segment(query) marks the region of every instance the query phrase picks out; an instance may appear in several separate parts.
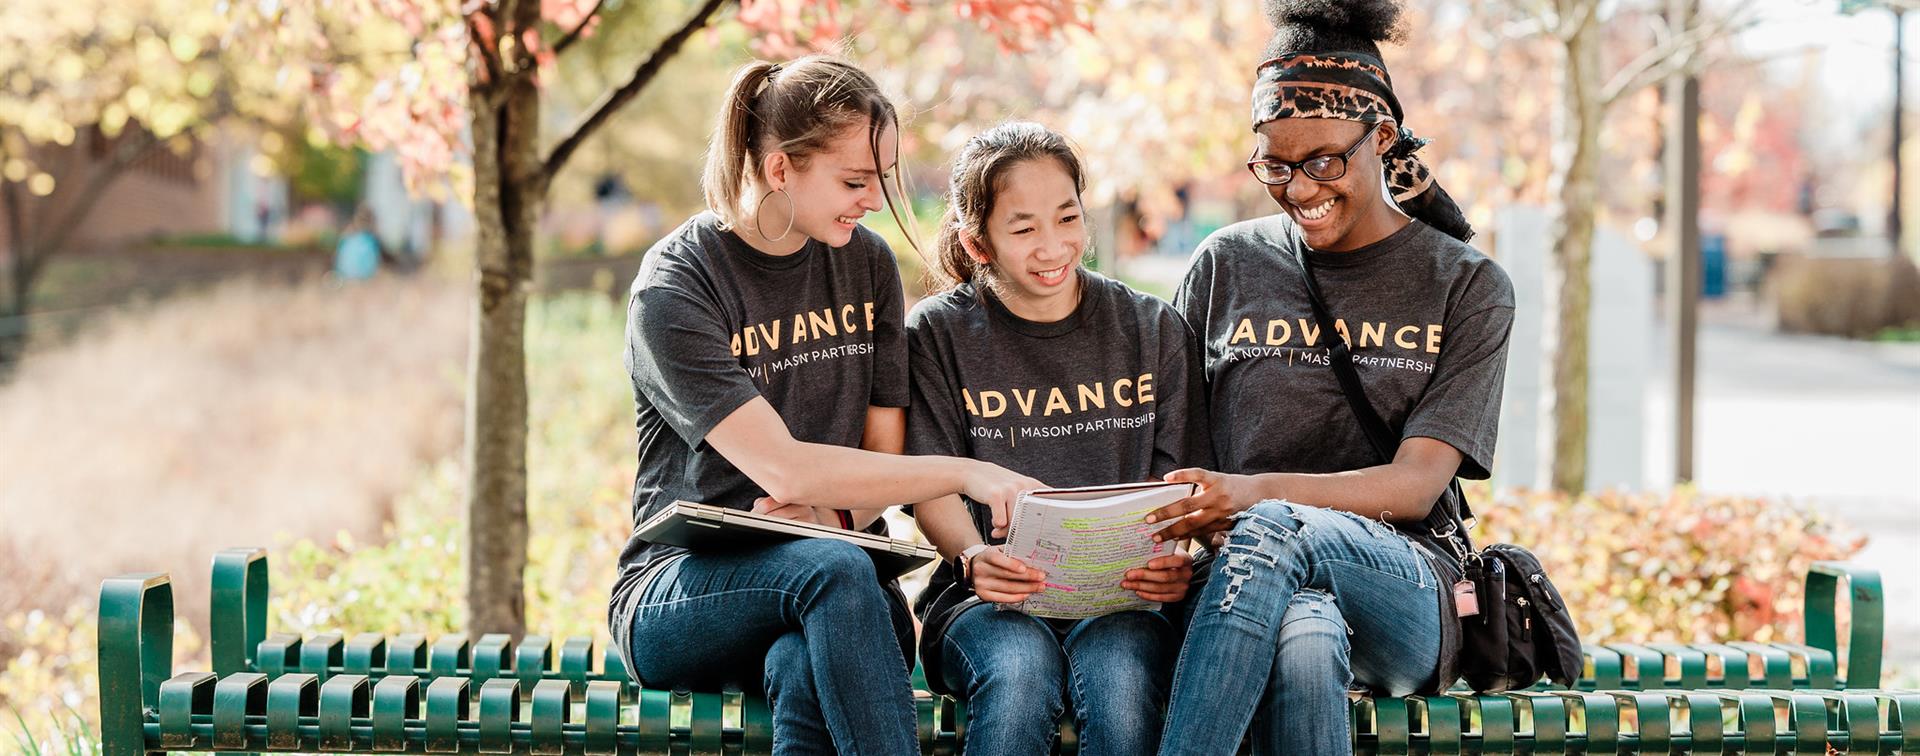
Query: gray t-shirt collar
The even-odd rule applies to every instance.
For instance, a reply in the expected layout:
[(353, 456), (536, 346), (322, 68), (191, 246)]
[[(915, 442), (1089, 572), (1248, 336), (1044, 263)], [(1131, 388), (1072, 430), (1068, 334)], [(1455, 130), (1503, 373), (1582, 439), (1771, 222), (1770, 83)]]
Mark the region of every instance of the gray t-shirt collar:
[(1023, 318), (1012, 311), (984, 285), (976, 288), (995, 318), (1013, 330), (1023, 335), (1038, 338), (1054, 338), (1074, 332), (1094, 314), (1104, 298), (1091, 295), (1090, 288), (1094, 286), (1094, 282), (1083, 269), (1076, 269), (1075, 273), (1081, 290), (1080, 301), (1072, 312), (1066, 317), (1054, 322), (1040, 322)]
[[(1421, 223), (1414, 220), (1383, 239), (1352, 250), (1341, 252), (1317, 251), (1307, 247), (1305, 253), (1309, 262), (1316, 267), (1347, 267), (1361, 265), (1392, 254), (1406, 246), (1409, 242), (1419, 236)], [(1294, 234), (1299, 233), (1298, 226), (1289, 226)]]

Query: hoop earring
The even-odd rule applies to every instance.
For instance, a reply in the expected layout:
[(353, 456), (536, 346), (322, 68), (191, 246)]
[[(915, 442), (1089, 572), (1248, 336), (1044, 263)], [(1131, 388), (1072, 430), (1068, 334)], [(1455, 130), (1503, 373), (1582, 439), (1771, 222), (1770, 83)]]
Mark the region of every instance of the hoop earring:
[(764, 194), (756, 205), (755, 218), (756, 232), (764, 239), (768, 241), (778, 241), (785, 238), (793, 229), (795, 210), (791, 197), (782, 188), (775, 191), (785, 197), (789, 207), (789, 222), (782, 234), (777, 237), (770, 237), (765, 234), (761, 226), (762, 210), (767, 199), (771, 197), (772, 193)]

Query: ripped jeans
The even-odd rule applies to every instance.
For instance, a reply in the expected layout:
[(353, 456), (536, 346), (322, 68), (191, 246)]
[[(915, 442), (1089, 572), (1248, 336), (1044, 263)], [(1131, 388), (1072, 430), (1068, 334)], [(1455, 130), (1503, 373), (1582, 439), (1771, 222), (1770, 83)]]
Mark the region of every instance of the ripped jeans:
[(1441, 649), (1438, 585), (1424, 552), (1388, 525), (1339, 511), (1269, 499), (1242, 512), (1190, 609), (1192, 616), (1177, 665), (1160, 753), (1217, 755), (1236, 752), (1251, 725), (1254, 754), (1349, 754), (1352, 750), (1347, 690), (1355, 685), (1390, 695), (1408, 695), (1432, 680)]

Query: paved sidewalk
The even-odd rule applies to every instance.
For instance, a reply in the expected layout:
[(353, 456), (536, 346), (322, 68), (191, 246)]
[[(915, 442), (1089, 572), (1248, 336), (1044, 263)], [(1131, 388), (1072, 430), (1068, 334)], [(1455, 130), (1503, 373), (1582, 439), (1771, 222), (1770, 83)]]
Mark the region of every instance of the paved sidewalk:
[[(1696, 484), (1704, 491), (1784, 496), (1828, 514), (1869, 535), (1871, 541), (1856, 561), (1881, 570), (1888, 597), (1888, 656), (1911, 679), (1920, 673), (1920, 344), (1885, 344), (1777, 333), (1763, 312), (1731, 306), (1705, 311), (1699, 342), (1695, 462)], [(1656, 379), (1648, 389), (1646, 467), (1650, 481), (1667, 481), (1671, 468), (1671, 388), (1666, 382), (1666, 349), (1656, 343)]]

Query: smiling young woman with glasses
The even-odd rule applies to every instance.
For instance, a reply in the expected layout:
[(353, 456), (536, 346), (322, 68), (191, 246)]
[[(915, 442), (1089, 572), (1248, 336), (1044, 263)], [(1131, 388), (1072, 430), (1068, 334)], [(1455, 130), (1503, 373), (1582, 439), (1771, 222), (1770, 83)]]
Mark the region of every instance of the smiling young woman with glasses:
[[(1250, 728), (1256, 754), (1350, 753), (1349, 685), (1395, 696), (1444, 690), (1453, 682), (1459, 634), (1450, 590), (1459, 568), (1435, 529), (1458, 525), (1458, 504), (1445, 494), (1454, 477), (1487, 478), (1494, 446), (1513, 305), (1512, 285), (1497, 265), (1465, 243), (1473, 234), (1462, 214), (1413, 154), (1424, 143), (1407, 130), (1377, 43), (1397, 39), (1400, 8), (1396, 0), (1266, 0), (1263, 6), (1277, 30), (1258, 73), (1252, 106), (1255, 148), (1247, 165), (1283, 212), (1223, 228), (1200, 246), (1175, 301), (1202, 340), (1217, 470), (1176, 470), (1169, 479), (1200, 483), (1202, 493), (1149, 515), (1150, 523), (1174, 519), (1161, 538), (1213, 534), (1216, 554), (1191, 598), (1191, 620), (1176, 671), (1161, 753), (1234, 753)], [(1375, 450), (1350, 407), (1333, 360), (1350, 358), (1367, 401), (1400, 440), (1389, 456)], [(1307, 287), (1316, 280), (1328, 317), (1319, 317)], [(1351, 352), (1327, 347), (1342, 338)]]
[(1298, 162), (1291, 162), (1270, 157), (1256, 157), (1247, 161), (1248, 168), (1261, 183), (1271, 186), (1283, 186), (1289, 183), (1297, 171), (1316, 181), (1326, 182), (1337, 181), (1345, 176), (1350, 160), (1373, 133), (1373, 129), (1367, 129), (1347, 148), (1338, 154), (1317, 155)]

